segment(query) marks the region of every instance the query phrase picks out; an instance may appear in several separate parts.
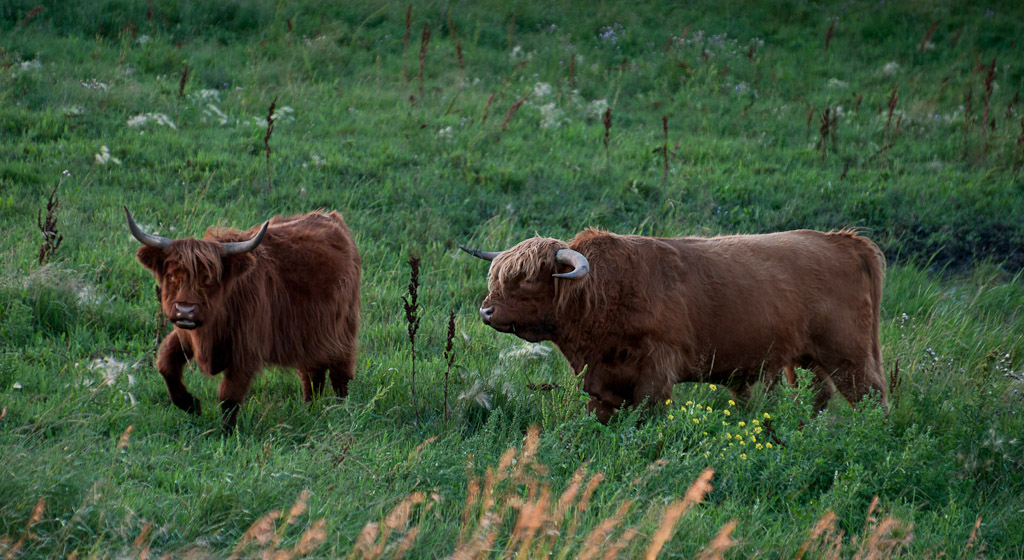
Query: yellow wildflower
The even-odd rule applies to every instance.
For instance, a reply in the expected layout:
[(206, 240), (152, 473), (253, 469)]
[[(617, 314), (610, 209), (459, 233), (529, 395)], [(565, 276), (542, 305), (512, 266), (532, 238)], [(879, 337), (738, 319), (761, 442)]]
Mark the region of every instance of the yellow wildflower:
[(746, 425), (747, 424), (743, 421), (740, 421), (738, 424), (739, 427), (745, 427)]
[(759, 425), (759, 421), (757, 419), (753, 419), (751, 423), (755, 426)]
[(757, 443), (755, 447), (759, 450), (763, 449), (763, 445), (761, 443)]
[(686, 406), (691, 406), (695, 403), (691, 400), (689, 400), (685, 402)]
[(771, 449), (773, 447), (772, 443), (768, 442), (765, 445), (766, 448)]
[(745, 460), (747, 459), (747, 455), (745, 453), (741, 453), (740, 456), (741, 460)]
[(711, 406), (707, 406), (706, 409), (707, 412), (712, 412), (713, 410)]
[(724, 415), (726, 416), (730, 416), (731, 414), (730, 410), (726, 409), (723, 412)]
[(764, 419), (769, 420), (767, 419), (771, 419), (770, 415), (767, 412), (763, 414)]
[(717, 386), (714, 384), (709, 384), (709, 389), (713, 391), (715, 391), (717, 390)]
[(670, 414), (668, 416), (669, 421), (670, 420), (674, 420), (674, 415)]
[(701, 421), (697, 418), (693, 418), (692, 420), (694, 424), (699, 424), (700, 422)]
[(736, 404), (734, 400), (731, 399), (727, 402), (732, 406), (736, 406)]
[(762, 428), (761, 427), (757, 427), (754, 429), (754, 433), (756, 434), (760, 434), (762, 432)]
[(666, 405), (670, 405), (672, 404), (672, 400), (671, 399), (667, 399), (665, 402)]

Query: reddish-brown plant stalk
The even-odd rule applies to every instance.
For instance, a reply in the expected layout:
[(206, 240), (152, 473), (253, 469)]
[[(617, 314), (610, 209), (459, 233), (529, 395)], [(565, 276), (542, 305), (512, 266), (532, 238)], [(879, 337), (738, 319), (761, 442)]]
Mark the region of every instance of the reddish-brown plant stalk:
[(423, 95), (424, 81), (424, 66), (426, 54), (428, 49), (431, 35), (431, 30), (429, 24), (424, 24), (421, 35), (421, 48), (419, 54), (419, 72), (418, 76), (419, 88), (419, 95), (422, 100)]

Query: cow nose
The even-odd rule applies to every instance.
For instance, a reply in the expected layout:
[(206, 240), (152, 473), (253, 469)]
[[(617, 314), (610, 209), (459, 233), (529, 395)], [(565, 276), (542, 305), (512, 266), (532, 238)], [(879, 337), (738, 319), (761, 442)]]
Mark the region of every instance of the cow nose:
[(485, 308), (480, 308), (479, 311), (482, 321), (486, 324), (490, 324), (492, 316), (493, 316), (495, 308), (492, 306)]
[(196, 306), (194, 305), (184, 305), (176, 303), (174, 316), (191, 317), (195, 314), (194, 313)]

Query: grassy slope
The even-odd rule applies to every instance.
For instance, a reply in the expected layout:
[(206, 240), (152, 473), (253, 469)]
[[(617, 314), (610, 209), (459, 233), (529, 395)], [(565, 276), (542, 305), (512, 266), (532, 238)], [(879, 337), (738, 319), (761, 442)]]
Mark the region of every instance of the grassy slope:
[[(883, 510), (913, 525), (913, 554), (962, 548), (978, 515), (989, 555), (1022, 555), (1021, 369), (1024, 225), (1018, 90), (1024, 85), (1019, 46), (1023, 13), (1011, 3), (966, 9), (953, 4), (848, 3), (826, 7), (785, 3), (693, 6), (605, 3), (583, 9), (536, 4), (415, 5), (408, 51), (403, 53), (405, 4), (355, 4), (322, 10), (303, 3), (226, 3), (205, 12), (177, 2), (157, 2), (150, 20), (144, 3), (52, 3), (26, 21), (34, 2), (0, 5), (0, 260), (0, 495), (0, 535), (20, 536), (39, 497), (48, 505), (27, 550), (34, 557), (125, 553), (148, 521), (155, 550), (227, 552), (256, 518), (311, 489), (309, 517), (327, 519), (327, 540), (317, 553), (333, 557), (350, 549), (365, 522), (378, 521), (411, 491), (437, 489), (444, 502), (418, 518), (424, 529), (410, 555), (440, 555), (454, 549), (467, 485), (466, 459), (477, 476), (533, 424), (541, 425), (541, 479), (561, 491), (579, 466), (607, 475), (581, 522), (588, 530), (627, 499), (637, 502), (627, 520), (651, 534), (663, 507), (708, 466), (716, 468), (715, 489), (667, 550), (690, 557), (733, 517), (740, 556), (792, 556), (815, 519), (834, 509), (848, 534), (859, 534), (872, 496), (879, 495)], [(499, 356), (520, 342), (487, 330), (474, 317), (484, 290), (485, 266), (455, 252), (459, 242), (499, 250), (535, 233), (567, 238), (586, 225), (659, 236), (858, 226), (880, 242), (893, 262), (885, 285), (883, 352), (902, 372), (892, 415), (855, 414), (838, 401), (828, 417), (800, 426), (807, 413), (781, 390), (734, 416), (748, 421), (767, 410), (786, 446), (740, 458), (734, 447), (716, 458), (726, 427), (694, 431), (692, 409), (642, 423), (624, 417), (606, 429), (585, 416), (574, 384), (557, 352), (535, 358)], [(274, 214), (328, 207), (343, 211), (365, 258), (360, 368), (349, 400), (301, 405), (293, 373), (267, 374), (256, 383), (233, 438), (216, 437), (215, 383), (192, 371), (186, 380), (206, 406), (203, 418), (188, 418), (170, 405), (149, 353), (160, 328), (150, 276), (136, 262), (119, 206), (166, 235), (197, 235), (216, 222), (246, 227)], [(423, 258), (417, 426), (401, 302), (412, 252)], [(59, 182), (58, 228), (65, 238), (50, 266), (38, 267), (36, 215)], [(458, 314), (451, 422), (442, 415), (444, 324), (449, 308)], [(728, 407), (720, 391), (681, 385), (674, 400)], [(91, 360), (109, 356), (136, 367), (107, 387)], [(263, 121), (274, 99), (279, 117), (270, 143), (273, 190), (268, 194)], [(843, 107), (824, 159), (819, 149), (821, 113)], [(176, 126), (128, 127), (129, 118), (163, 112)], [(986, 133), (984, 62), (997, 61)], [(423, 24), (431, 25), (421, 94), (417, 78)], [(601, 99), (613, 109), (608, 148), (602, 143)], [(134, 426), (128, 449), (113, 450), (128, 425)], [(667, 117), (668, 171), (663, 171), (663, 117)], [(831, 18), (839, 18), (827, 52), (823, 44)], [(122, 163), (96, 161), (103, 145)], [(934, 20), (933, 48), (918, 49)], [(946, 264), (960, 271), (954, 279), (937, 276)], [(439, 438), (412, 457), (409, 453), (431, 435)], [(886, 108), (894, 90), (899, 94), (891, 122)], [(560, 386), (552, 392), (528, 388), (543, 382)], [(184, 65), (190, 74), (178, 99)], [(514, 101), (528, 100), (509, 118)]]

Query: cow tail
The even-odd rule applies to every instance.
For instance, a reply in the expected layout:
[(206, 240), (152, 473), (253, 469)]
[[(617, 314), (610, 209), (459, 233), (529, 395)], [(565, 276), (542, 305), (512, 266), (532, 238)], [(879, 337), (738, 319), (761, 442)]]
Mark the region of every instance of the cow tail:
[(880, 346), (880, 310), (882, 295), (882, 285), (886, 270), (886, 261), (883, 253), (876, 243), (865, 237), (857, 236), (856, 240), (861, 242), (859, 254), (863, 268), (866, 273), (870, 287), (870, 294), (872, 309), (872, 351), (877, 368), (876, 372), (883, 387), (883, 403), (888, 401), (884, 391), (886, 385)]

